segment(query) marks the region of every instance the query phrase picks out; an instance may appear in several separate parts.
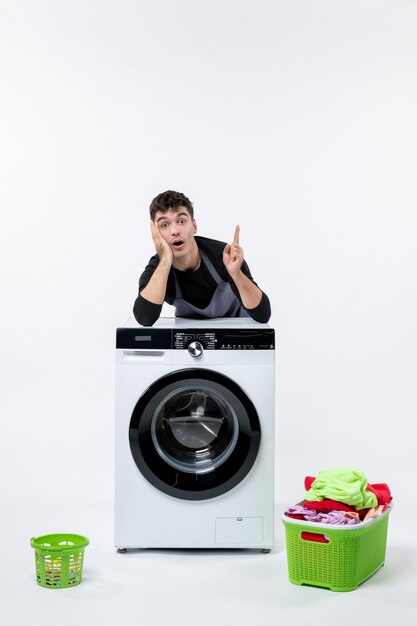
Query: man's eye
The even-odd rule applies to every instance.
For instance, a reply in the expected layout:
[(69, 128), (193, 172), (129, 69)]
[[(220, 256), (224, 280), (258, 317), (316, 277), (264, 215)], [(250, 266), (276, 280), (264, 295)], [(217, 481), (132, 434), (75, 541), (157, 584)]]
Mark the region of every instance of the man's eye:
[(163, 229), (167, 227), (167, 223), (162, 223), (160, 226), (161, 229)]
[(180, 219), (179, 222), (180, 224), (184, 224), (186, 223), (186, 219), (184, 218)]

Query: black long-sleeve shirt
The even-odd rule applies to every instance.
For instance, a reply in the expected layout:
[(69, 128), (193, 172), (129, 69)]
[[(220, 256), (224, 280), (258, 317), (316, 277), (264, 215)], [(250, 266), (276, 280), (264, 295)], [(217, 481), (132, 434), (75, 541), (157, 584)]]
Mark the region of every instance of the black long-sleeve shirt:
[[(164, 300), (169, 304), (173, 304), (176, 291), (175, 286), (174, 271), (179, 282), (183, 299), (199, 308), (205, 308), (210, 302), (217, 287), (216, 283), (202, 259), (199, 269), (195, 271), (179, 271), (172, 267), (169, 273), (166, 292)], [(139, 279), (139, 294), (135, 301), (133, 311), (136, 320), (143, 326), (152, 326), (160, 316), (162, 305), (152, 303), (141, 296), (141, 292), (147, 285), (159, 263), (159, 255), (153, 255)], [(229, 283), (238, 300), (242, 302), (237, 288), (223, 263), (223, 253), (226, 243), (196, 235), (195, 239), (198, 246), (208, 257), (223, 280)], [(253, 320), (263, 323), (268, 322), (271, 314), (270, 302), (268, 296), (262, 291), (262, 297), (258, 307), (248, 309), (242, 305)], [(244, 261), (241, 270), (255, 284), (246, 261)]]

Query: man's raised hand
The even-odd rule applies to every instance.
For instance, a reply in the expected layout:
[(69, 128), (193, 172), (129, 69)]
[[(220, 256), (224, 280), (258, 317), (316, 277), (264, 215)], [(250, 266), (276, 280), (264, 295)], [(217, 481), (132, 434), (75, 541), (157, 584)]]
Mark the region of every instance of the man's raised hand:
[(239, 244), (240, 228), (238, 224), (235, 229), (233, 240), (232, 244), (227, 244), (224, 249), (223, 254), (223, 261), (226, 268), (229, 273), (233, 278), (240, 270), (244, 259), (244, 255), (243, 250)]

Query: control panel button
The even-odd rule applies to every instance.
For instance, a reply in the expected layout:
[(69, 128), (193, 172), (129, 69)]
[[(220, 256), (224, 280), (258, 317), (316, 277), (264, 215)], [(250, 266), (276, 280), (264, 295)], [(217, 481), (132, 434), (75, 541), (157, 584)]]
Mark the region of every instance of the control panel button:
[(188, 350), (189, 354), (195, 358), (201, 357), (203, 353), (203, 345), (198, 341), (192, 341), (188, 346)]

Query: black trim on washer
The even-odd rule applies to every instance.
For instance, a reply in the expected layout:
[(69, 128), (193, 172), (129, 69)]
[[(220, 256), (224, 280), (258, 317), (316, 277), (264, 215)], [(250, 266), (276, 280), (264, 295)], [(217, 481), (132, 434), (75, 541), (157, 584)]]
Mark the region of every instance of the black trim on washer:
[[(243, 480), (255, 462), (259, 448), (261, 435), (259, 418), (253, 403), (239, 385), (231, 379), (215, 371), (204, 369), (183, 369), (161, 377), (150, 386), (139, 399), (132, 414), (129, 430), (130, 447), (136, 465), (148, 481), (161, 491), (171, 496), (186, 500), (202, 500), (212, 498), (228, 492)], [(165, 461), (155, 447), (152, 432), (157, 410), (164, 398), (177, 389), (181, 382), (189, 388), (197, 388), (202, 384), (205, 389), (210, 388), (217, 394), (222, 396), (233, 409), (237, 417), (238, 431), (234, 447), (223, 463), (202, 473), (182, 472)]]
[(275, 333), (274, 329), (238, 328), (233, 329), (213, 328), (168, 329), (160, 328), (140, 327), (136, 328), (117, 328), (116, 333), (116, 349), (169, 349), (182, 350), (187, 349), (190, 341), (199, 341), (206, 350), (237, 350), (241, 351), (252, 350), (270, 350), (275, 348)]
[(172, 345), (172, 331), (169, 329), (131, 328), (117, 328), (116, 333), (116, 349), (170, 349)]

